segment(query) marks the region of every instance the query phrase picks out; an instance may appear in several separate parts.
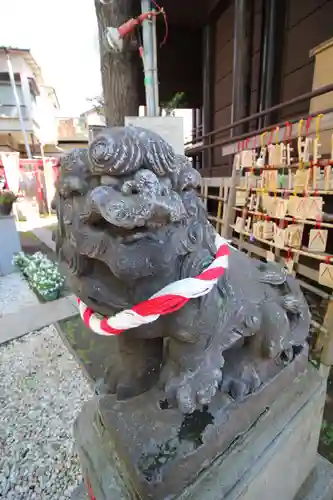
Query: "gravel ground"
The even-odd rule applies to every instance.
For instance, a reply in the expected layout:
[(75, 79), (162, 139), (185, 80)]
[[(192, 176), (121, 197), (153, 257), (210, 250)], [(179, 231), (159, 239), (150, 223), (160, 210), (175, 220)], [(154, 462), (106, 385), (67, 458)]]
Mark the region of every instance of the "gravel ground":
[(13, 273), (11, 274), (0, 278), (0, 316), (9, 313), (13, 313), (25, 307), (33, 306), (39, 303), (37, 298), (29, 286), (26, 280), (22, 277), (20, 273)]
[(38, 332), (33, 332), (22, 338), (0, 348), (0, 497), (9, 500), (64, 500), (70, 498), (72, 492), (82, 479), (78, 460), (73, 449), (72, 426), (74, 418), (85, 400), (91, 398), (92, 392), (78, 366), (63, 344), (54, 326), (50, 326)]

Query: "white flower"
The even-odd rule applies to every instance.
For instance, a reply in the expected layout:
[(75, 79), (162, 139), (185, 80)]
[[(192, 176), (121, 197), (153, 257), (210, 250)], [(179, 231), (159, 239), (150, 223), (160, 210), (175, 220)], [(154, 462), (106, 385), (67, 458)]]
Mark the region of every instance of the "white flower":
[(18, 253), (13, 256), (13, 263), (18, 266), (27, 278), (30, 285), (42, 295), (46, 296), (51, 293), (60, 290), (63, 285), (64, 285), (65, 279), (59, 272), (57, 264), (52, 261), (46, 256), (40, 252), (37, 252), (31, 256), (25, 255), (23, 251)]

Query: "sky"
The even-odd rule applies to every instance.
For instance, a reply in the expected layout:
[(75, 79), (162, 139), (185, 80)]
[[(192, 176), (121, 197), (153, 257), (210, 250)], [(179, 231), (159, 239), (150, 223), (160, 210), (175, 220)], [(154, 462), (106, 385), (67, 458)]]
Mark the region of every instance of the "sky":
[(1, 21), (0, 38), (0, 46), (13, 46), (21, 48), (29, 48), (40, 66), (46, 84), (55, 87), (61, 108), (61, 116), (77, 116), (91, 107), (87, 99), (92, 98), (99, 94), (101, 89), (99, 51), (98, 46), (97, 24), (94, 5), (94, 0), (0, 0), (0, 17)]

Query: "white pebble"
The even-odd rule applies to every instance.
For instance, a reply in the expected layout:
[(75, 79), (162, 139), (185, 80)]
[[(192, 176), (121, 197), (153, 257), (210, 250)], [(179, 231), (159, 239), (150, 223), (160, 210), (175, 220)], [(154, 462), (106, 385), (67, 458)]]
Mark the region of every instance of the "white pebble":
[(79, 461), (73, 450), (72, 425), (76, 415), (85, 400), (92, 396), (92, 392), (81, 370), (62, 342), (54, 326), (52, 325), (37, 332), (31, 333), (22, 338), (0, 347), (0, 374), (1, 386), (0, 403), (1, 407), (0, 420), (0, 445), (1, 451), (0, 498), (12, 499), (57, 500), (68, 495), (82, 480)]

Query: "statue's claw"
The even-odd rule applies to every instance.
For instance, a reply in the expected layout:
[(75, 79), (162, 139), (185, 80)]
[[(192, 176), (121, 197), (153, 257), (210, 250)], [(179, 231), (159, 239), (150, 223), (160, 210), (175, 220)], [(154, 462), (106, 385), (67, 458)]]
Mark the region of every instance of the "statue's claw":
[(260, 376), (254, 365), (250, 364), (242, 367), (238, 373), (231, 374), (225, 377), (222, 386), (222, 390), (229, 393), (236, 401), (241, 401), (247, 396), (256, 392), (260, 387), (262, 383)]
[(191, 413), (196, 409), (197, 405), (208, 405), (216, 393), (222, 380), (222, 368), (224, 363), (223, 356), (219, 353), (206, 351), (203, 358), (196, 368), (190, 369), (188, 371), (175, 375), (175, 371), (166, 367), (162, 375), (163, 378), (169, 377), (165, 384), (164, 389), (167, 395), (168, 401), (176, 403), (179, 409), (184, 413)]

